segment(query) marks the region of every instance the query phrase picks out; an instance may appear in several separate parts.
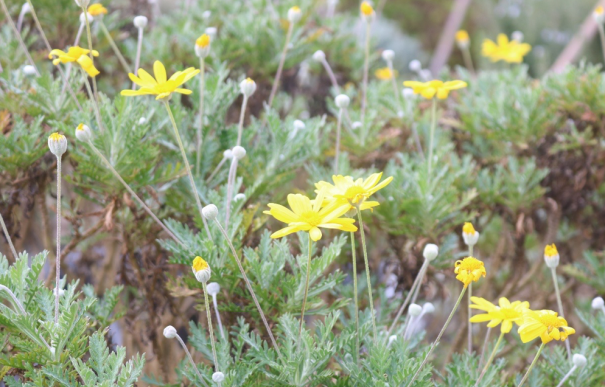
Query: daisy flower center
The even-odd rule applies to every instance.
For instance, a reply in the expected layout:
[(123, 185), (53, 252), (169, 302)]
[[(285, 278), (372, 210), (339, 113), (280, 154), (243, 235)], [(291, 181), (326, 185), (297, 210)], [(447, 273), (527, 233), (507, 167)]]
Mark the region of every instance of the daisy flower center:
[(362, 187), (358, 186), (350, 186), (345, 192), (343, 196), (350, 202), (355, 203), (357, 203), (362, 200), (365, 199), (365, 192), (366, 192)]
[(308, 211), (303, 213), (300, 215), (300, 221), (308, 224), (313, 227), (315, 227), (322, 223), (323, 217), (318, 214), (317, 212), (312, 211)]
[(544, 315), (540, 316), (540, 321), (545, 325), (548, 327), (549, 331), (553, 330), (552, 329), (561, 327), (563, 325), (558, 316), (550, 315), (551, 314), (547, 315)]

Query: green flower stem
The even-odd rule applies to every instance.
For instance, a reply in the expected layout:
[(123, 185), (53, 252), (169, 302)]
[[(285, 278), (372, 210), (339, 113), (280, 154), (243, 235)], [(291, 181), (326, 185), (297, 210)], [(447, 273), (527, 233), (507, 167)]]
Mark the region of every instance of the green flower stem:
[[(564, 318), (564, 313), (559, 289), (558, 282), (556, 275), (556, 268), (552, 267), (551, 270), (552, 277), (556, 295), (557, 302), (559, 310), (559, 315)], [(568, 360), (571, 361), (572, 359), (572, 355), (569, 341), (565, 340), (566, 349), (568, 354)]]
[(130, 73), (130, 69), (124, 57), (121, 53), (119, 49), (101, 18), (99, 22), (101, 29), (108, 40), (112, 49), (117, 57), (123, 68), (126, 73)]
[(8, 22), (15, 35), (15, 36), (29, 63), (33, 66), (35, 70), (37, 75), (40, 76), (39, 70), (37, 68), (22, 37), (13, 20), (9, 12), (4, 0), (0, 0), (0, 4)]
[(205, 78), (205, 62), (204, 58), (200, 58), (200, 91), (199, 114), (199, 123), (197, 129), (196, 164), (196, 176), (200, 176), (201, 158), (201, 149), (203, 141), (203, 131), (204, 109), (204, 100)]
[(482, 366), (488, 342), (491, 334), (492, 328), (488, 327), (482, 348), (481, 357), (480, 356), (479, 367), (481, 367)]
[(129, 185), (120, 175), (111, 164), (107, 158), (97, 149), (93, 143), (89, 139), (88, 143), (97, 156), (101, 159), (114, 176), (115, 178), (119, 180), (124, 187), (130, 194), (152, 218), (157, 224), (161, 226), (164, 231), (177, 243), (184, 248), (189, 249), (178, 237), (167, 228), (164, 224), (151, 210), (145, 203), (132, 189)]
[(359, 311), (358, 296), (357, 275), (356, 262), (355, 239), (354, 234), (352, 231), (350, 234), (351, 244), (352, 262), (354, 293), (355, 314), (356, 330), (356, 350), (355, 355), (356, 363), (358, 363), (359, 354), (360, 350), (359, 337)]
[(57, 202), (56, 206), (57, 210), (56, 215), (56, 230), (57, 228), (56, 237), (55, 275), (55, 315), (54, 320), (55, 324), (58, 324), (59, 314), (59, 297), (60, 275), (61, 247), (61, 160), (62, 156), (57, 156)]
[[(469, 285), (468, 290), (467, 317), (468, 315), (467, 324), (467, 331), (468, 349), (468, 353), (471, 354), (472, 352), (472, 326), (470, 320), (472, 316), (471, 302), (472, 292), (472, 288), (473, 284), (472, 281)], [(473, 257), (473, 245), (469, 245), (469, 256)]]
[(462, 49), (463, 58), (465, 65), (467, 68), (471, 73), (475, 73), (475, 71), (469, 46), (466, 47)]
[(386, 337), (389, 338), (398, 321), (414, 294), (417, 287), (419, 287), (421, 282), (424, 275), (423, 272), (426, 270), (425, 265), (427, 268), (429, 263), (425, 258), (425, 260), (408, 293), (406, 298), (397, 313), (387, 333)]
[(367, 249), (366, 245), (364, 228), (362, 216), (360, 206), (357, 206), (357, 211), (362, 244), (363, 248), (365, 268), (366, 270), (366, 276), (368, 291), (370, 307), (372, 316), (372, 320), (374, 340), (375, 342), (377, 339), (377, 331), (375, 317), (373, 302), (372, 287), (371, 282), (370, 271), (367, 254)]
[[(208, 327), (210, 338), (212, 350), (214, 364), (215, 368), (215, 372), (220, 372), (218, 360), (216, 350), (216, 346), (213, 328), (212, 323), (209, 301), (207, 289), (207, 285), (204, 281), (202, 284), (203, 288), (205, 302), (205, 306), (208, 324)], [(221, 385), (219, 382), (219, 386)]]
[(270, 108), (277, 91), (284, 65), (290, 41), (293, 31), (294, 23), (289, 23), (289, 25), (284, 46), (276, 74), (268, 102), (268, 107)]
[(181, 338), (177, 333), (176, 337), (178, 341), (186, 353), (190, 363), (195, 372), (202, 384), (206, 387), (208, 387), (208, 385), (203, 378), (198, 369), (194, 361), (190, 352)]
[(494, 359), (501, 342), (505, 333), (501, 331), (501, 333), (492, 351), (490, 356), (475, 384), (475, 387), (477, 387), (487, 371)]
[(528, 378), (530, 373), (535, 365), (546, 343), (542, 343), (537, 353), (529, 367), (526, 373), (517, 387), (522, 387)]
[(301, 312), (299, 331), (297, 341), (297, 348), (300, 344), (302, 330), (304, 323), (304, 316), (305, 312), (309, 286), (310, 274), (312, 247), (312, 240), (308, 232), (308, 258), (306, 272), (305, 288)]
[[(421, 268), (421, 272), (419, 272), (418, 277), (419, 281), (414, 289), (412, 293), (412, 297), (410, 303), (411, 304), (415, 303), (417, 299), (419, 293), (420, 287), (428, 269), (429, 264), (427, 260), (425, 259), (426, 266), (424, 263)], [(411, 325), (411, 318), (412, 316), (408, 313), (404, 324), (406, 327), (406, 332), (407, 330), (409, 325)], [(404, 334), (404, 338), (405, 340), (405, 336)]]
[(419, 377), (420, 373), (428, 361), (431, 354), (435, 348), (439, 343), (441, 338), (451, 321), (462, 300), (467, 288), (465, 285), (462, 290), (459, 297), (443, 327), (438, 335), (436, 339), (432, 344), (428, 352), (420, 366), (407, 386), (409, 387), (413, 385), (414, 381)]
[[(99, 130), (103, 130), (104, 128), (102, 124), (101, 116), (100, 114), (100, 110), (96, 100), (95, 100), (93, 92), (90, 87), (90, 85), (88, 81), (88, 75), (82, 68), (81, 72), (83, 77), (83, 81), (85, 85), (87, 92), (92, 103), (93, 109), (95, 116), (96, 121), (99, 128)], [(94, 76), (93, 79), (94, 81)], [(66, 82), (68, 81), (67, 79)]]
[(241, 142), (243, 130), (243, 126), (245, 114), (248, 98), (249, 97), (244, 94), (243, 93), (243, 98), (242, 105), (240, 113), (238, 129), (237, 146), (241, 146)]
[(6, 239), (12, 253), (16, 260), (18, 259), (18, 255), (12, 241), (5, 223), (1, 214), (0, 215), (0, 224), (3, 230)]
[[(140, 60), (142, 48), (142, 44), (144, 31), (144, 28), (140, 27), (142, 28), (138, 28), (137, 49), (136, 53), (134, 70), (134, 74), (138, 76), (138, 72), (140, 64)], [(136, 86), (136, 85), (133, 81), (132, 86), (132, 90), (135, 90)]]
[[(91, 61), (94, 61), (92, 40), (92, 36), (91, 32), (90, 23), (88, 19), (88, 15), (87, 10), (86, 8), (82, 6), (81, 8), (83, 13), (84, 13), (84, 18), (86, 25), (87, 37), (88, 41), (89, 55)], [(92, 77), (93, 89), (95, 102), (98, 103), (98, 91), (95, 77)]]
[(224, 164), (226, 162), (227, 158), (223, 157), (219, 163), (211, 174), (206, 180), (206, 183), (210, 182), (212, 179), (218, 172)]
[(212, 241), (212, 237), (205, 218), (202, 213), (202, 206), (192, 173), (190, 165), (179, 133), (178, 128), (169, 104), (167, 100), (164, 100), (163, 102), (168, 113), (173, 129), (181, 154), (183, 160), (186, 168), (192, 191), (198, 210), (200, 216), (203, 222), (206, 232), (208, 239)]
[(432, 100), (431, 116), (430, 137), (429, 141), (428, 170), (428, 177), (431, 177), (432, 168), (433, 150), (434, 136), (436, 125), (436, 116), (437, 114), (436, 109), (437, 101), (435, 97)]
[(341, 134), (342, 118), (344, 109), (340, 108), (339, 110), (337, 123), (336, 140), (335, 150), (334, 167), (334, 174), (338, 175), (340, 150)]
[(277, 353), (280, 360), (284, 360), (274, 337), (271, 328), (268, 323), (264, 313), (259, 303), (255, 293), (249, 280), (245, 272), (240, 259), (229, 237), (217, 218), (214, 219), (216, 225), (227, 242), (231, 250), (233, 256), (243, 277), (246, 284), (248, 290), (255, 304), (271, 340), (273, 346)]
[(369, 17), (366, 17), (366, 25), (364, 59), (364, 65), (362, 87), (361, 115), (361, 123), (365, 125), (365, 116), (367, 101), (368, 74), (369, 70), (369, 55), (370, 45), (371, 23)]

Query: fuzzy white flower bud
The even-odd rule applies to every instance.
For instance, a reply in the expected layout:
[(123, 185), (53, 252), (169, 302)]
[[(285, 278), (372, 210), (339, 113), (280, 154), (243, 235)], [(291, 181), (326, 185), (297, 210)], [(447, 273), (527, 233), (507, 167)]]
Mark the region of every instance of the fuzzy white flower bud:
[(325, 54), (322, 50), (317, 50), (312, 56), (314, 60), (318, 62), (324, 62), (326, 57)]
[(295, 131), (305, 129), (306, 126), (304, 122), (300, 120), (295, 120), (293, 123), (293, 127)]
[(143, 125), (147, 123), (147, 118), (145, 117), (140, 117), (138, 121), (138, 125)]
[(92, 139), (92, 131), (89, 126), (82, 124), (84, 123), (81, 123), (77, 126), (76, 131), (76, 138), (81, 141), (86, 142)]
[(395, 335), (391, 335), (388, 340), (388, 345), (391, 345), (395, 340), (396, 342), (397, 336)]
[(356, 121), (354, 122), (353, 122), (351, 126), (352, 126), (352, 129), (357, 129), (363, 126), (363, 125), (360, 121)]
[(346, 95), (344, 94), (340, 94), (335, 97), (335, 103), (337, 107), (341, 109), (345, 109), (349, 106), (350, 102), (350, 98)]
[(217, 28), (215, 27), (207, 27), (204, 32), (208, 35), (213, 39), (216, 37), (217, 33)]
[(75, 0), (75, 2), (78, 6), (82, 7), (87, 8), (90, 2), (90, 0)]
[(429, 302), (428, 302), (423, 305), (423, 313), (428, 314), (430, 314), (434, 312), (435, 310), (435, 308), (433, 304)]
[(249, 97), (255, 92), (257, 87), (255, 82), (250, 78), (247, 78), (241, 82), (240, 83), (240, 90), (242, 94), (246, 97)]
[(423, 256), (426, 260), (431, 261), (435, 259), (437, 257), (439, 250), (438, 246), (436, 244), (432, 244), (428, 243), (425, 247), (423, 251)]
[(246, 151), (243, 147), (239, 146), (236, 146), (232, 149), (233, 155), (237, 160), (239, 160), (243, 159), (246, 155)]
[(30, 12), (31, 12), (31, 8), (28, 2), (26, 2), (22, 5), (21, 14), (23, 14), (24, 15)]
[(211, 11), (209, 10), (207, 10), (202, 13), (202, 18), (206, 20), (210, 18), (211, 16)]
[(203, 207), (202, 210), (202, 214), (205, 219), (210, 220), (215, 220), (218, 215), (218, 209), (216, 205), (212, 204), (208, 204), (208, 205)]
[(422, 312), (422, 308), (420, 305), (413, 303), (409, 306), (409, 308), (408, 313), (412, 316), (419, 316)]
[(52, 133), (48, 138), (48, 144), (50, 151), (58, 157), (60, 157), (66, 152), (68, 143), (64, 135), (57, 133)]
[(88, 22), (91, 23), (93, 22), (94, 18), (90, 13), (86, 12), (86, 14), (85, 13), (81, 13), (79, 17), (80, 24), (85, 24), (86, 22), (85, 15), (87, 15), (88, 19)]
[(301, 9), (297, 6), (293, 6), (288, 10), (287, 17), (288, 21), (293, 24), (298, 22), (301, 19), (302, 15)]
[(402, 94), (405, 99), (411, 99), (415, 98), (415, 94), (412, 88), (405, 88), (402, 90)]
[(141, 15), (134, 17), (133, 22), (134, 26), (138, 29), (141, 29), (146, 27), (148, 23), (148, 21), (147, 17)]
[(163, 334), (166, 338), (171, 339), (175, 338), (178, 335), (176, 330), (173, 326), (169, 325), (165, 327), (163, 331)]
[(394, 58), (395, 53), (394, 52), (393, 50), (384, 50), (382, 53), (382, 58), (387, 62), (391, 62)]
[(574, 354), (572, 358), (573, 364), (578, 367), (583, 367), (586, 365), (587, 361), (586, 357), (580, 354)]
[(422, 65), (420, 61), (418, 60), (413, 60), (409, 63), (409, 67), (410, 71), (417, 72), (421, 71), (422, 69)]
[(224, 374), (221, 372), (214, 372), (212, 376), (212, 380), (217, 383), (218, 383), (222, 382), (225, 378)]
[(241, 193), (239, 193), (234, 196), (233, 201), (245, 201), (246, 199), (246, 198), (245, 194)]
[(35, 67), (31, 65), (25, 65), (22, 70), (24, 74), (24, 75), (29, 77), (37, 75)]
[(212, 296), (216, 296), (220, 291), (220, 286), (218, 283), (214, 282), (207, 284), (207, 288), (208, 294)]
[(233, 157), (233, 153), (231, 149), (228, 149), (223, 152), (223, 157), (226, 159), (231, 159)]
[(513, 40), (517, 42), (522, 43), (524, 39), (524, 34), (520, 31), (515, 31), (511, 34), (512, 40)]
[(592, 301), (591, 305), (593, 309), (597, 310), (598, 309), (603, 309), (605, 306), (605, 301), (602, 297), (598, 296), (600, 297), (595, 297)]

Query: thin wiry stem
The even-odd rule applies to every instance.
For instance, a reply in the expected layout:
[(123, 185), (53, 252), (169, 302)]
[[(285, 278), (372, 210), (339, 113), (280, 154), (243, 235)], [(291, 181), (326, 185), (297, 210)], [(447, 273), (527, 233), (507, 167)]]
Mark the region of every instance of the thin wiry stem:
[(420, 374), (421, 371), (427, 363), (430, 356), (435, 348), (439, 343), (442, 336), (447, 328), (460, 304), (462, 300), (467, 287), (465, 286), (462, 290), (459, 297), (443, 327), (438, 335), (436, 339), (431, 346), (428, 352), (420, 366), (407, 386), (407, 387), (411, 387)]
[[(472, 352), (472, 326), (470, 320), (472, 316), (471, 301), (472, 293), (472, 289), (473, 283), (472, 285), (472, 281), (469, 285), (467, 301), (467, 317), (468, 315), (467, 322), (467, 337), (468, 353), (471, 354)], [(469, 256), (473, 257), (473, 245), (469, 243)]]
[(211, 174), (206, 180), (206, 184), (207, 183), (212, 180), (212, 178), (216, 175), (227, 159), (226, 157), (223, 157), (219, 163)]
[(483, 346), (482, 345), (482, 350), (480, 359), (479, 363), (479, 367), (481, 367), (483, 363), (484, 357), (486, 350), (488, 341), (491, 334), (492, 328), (488, 327), (487, 330)]
[(373, 303), (373, 298), (371, 282), (370, 271), (368, 259), (367, 254), (367, 248), (365, 238), (365, 234), (363, 222), (360, 205), (357, 208), (358, 219), (364, 256), (364, 260), (366, 272), (366, 276), (368, 291), (369, 300), (372, 318), (373, 331), (374, 337), (374, 341), (378, 340), (377, 339), (377, 331), (375, 317), (375, 313)]
[[(143, 36), (144, 32), (144, 28), (140, 27), (142, 28), (138, 28), (137, 50), (136, 53), (134, 70), (134, 74), (138, 76), (138, 72), (140, 65), (140, 60), (142, 48)], [(136, 85), (133, 81), (132, 86), (133, 91), (136, 87)]]
[(117, 57), (123, 68), (126, 73), (130, 72), (129, 66), (124, 57), (121, 53), (117, 45), (111, 36), (111, 35), (104, 23), (102, 19), (100, 21), (99, 19), (99, 24), (104, 34), (108, 40), (112, 49)]
[(482, 370), (482, 371), (475, 384), (475, 387), (477, 387), (487, 371), (489, 367), (493, 361), (502, 340), (505, 333), (503, 332), (502, 331), (487, 362)]
[(200, 88), (199, 117), (199, 122), (196, 135), (197, 136), (196, 140), (196, 176), (200, 176), (201, 158), (201, 149), (203, 141), (204, 102), (205, 76), (205, 61), (203, 57), (200, 57)]
[(190, 352), (181, 338), (177, 333), (176, 337), (182, 347), (186, 353), (190, 363), (195, 372), (202, 384), (206, 387), (208, 387), (208, 385), (200, 373), (194, 361)]
[(0, 226), (1, 224), (6, 239), (12, 253), (16, 260), (18, 259), (18, 255), (12, 241), (5, 223), (1, 214), (0, 215)]
[(518, 386), (518, 387), (522, 387), (528, 378), (530, 373), (535, 365), (545, 345), (546, 344), (542, 343), (537, 353), (529, 367), (526, 373)]
[(566, 381), (570, 378), (573, 373), (578, 367), (575, 364), (570, 370), (563, 378), (557, 386), (558, 387), (562, 387)]
[(340, 88), (337, 81), (334, 73), (333, 72), (331, 67), (325, 57), (321, 60), (323, 67), (324, 67), (337, 94), (340, 94)]
[(339, 110), (337, 123), (336, 138), (335, 152), (334, 165), (334, 174), (336, 175), (338, 174), (339, 166), (340, 147), (341, 137), (341, 130), (342, 122), (343, 110), (345, 109), (340, 108)]
[[(92, 38), (90, 23), (88, 16), (88, 12), (83, 5), (81, 8), (84, 15), (84, 19), (86, 24), (86, 28), (88, 43), (90, 61), (94, 61), (93, 51)], [(98, 91), (95, 77), (92, 77), (93, 89), (94, 100), (98, 105)]]
[(271, 328), (268, 323), (264, 313), (259, 303), (255, 293), (250, 282), (246, 273), (245, 272), (240, 259), (229, 237), (226, 232), (221, 225), (217, 218), (215, 218), (215, 223), (230, 247), (231, 251), (246, 284), (247, 288), (251, 295), (267, 331), (269, 335), (273, 346), (279, 356), (280, 360), (284, 360), (274, 337)]
[(55, 324), (58, 324), (59, 312), (59, 295), (60, 277), (61, 245), (61, 159), (61, 155), (57, 155), (57, 197), (56, 228), (57, 230), (56, 234), (56, 238), (55, 275), (55, 316), (54, 320)]
[[(426, 266), (424, 263), (417, 277), (419, 281), (418, 283), (412, 292), (412, 296), (410, 301), (410, 305), (416, 302), (417, 298), (419, 294), (420, 286), (421, 285), (427, 270), (428, 270), (428, 261), (425, 259)], [(408, 313), (406, 317), (404, 325), (407, 327), (410, 323), (411, 317), (412, 316)]]
[[(73, 66), (71, 62), (67, 64), (67, 69), (59, 100), (62, 102), (69, 83), (69, 78), (70, 78), (73, 67)], [(85, 25), (84, 23), (80, 23), (80, 26), (77, 33), (76, 37), (74, 41), (74, 46), (78, 46), (84, 29)]]
[(238, 162), (237, 157), (233, 156), (231, 165), (228, 176), (227, 189), (226, 202), (225, 209), (226, 207), (225, 214), (225, 229), (228, 229), (230, 217), (230, 213), (234, 186), (236, 178), (236, 174)]
[(27, 13), (25, 8), (23, 6), (20, 11), (16, 27), (19, 34), (21, 33), (23, 24), (24, 18), (26, 14)]
[(243, 99), (240, 114), (238, 129), (238, 134), (237, 141), (236, 145), (240, 146), (241, 144), (242, 135), (243, 131), (243, 126), (245, 114), (248, 98), (247, 94), (243, 94)]
[(357, 275), (356, 262), (355, 239), (354, 234), (353, 232), (350, 233), (352, 260), (354, 295), (355, 312), (356, 330), (356, 347), (355, 358), (357, 364), (360, 350), (359, 335), (359, 311), (358, 296)]
[[(559, 314), (561, 317), (565, 318), (559, 289), (558, 282), (556, 275), (556, 268), (552, 267), (551, 270), (552, 277), (555, 290), (556, 297), (559, 310)], [(572, 359), (572, 355), (570, 345), (568, 340), (565, 340), (566, 349), (568, 354), (568, 360), (571, 361)]]
[(436, 99), (434, 98), (432, 99), (431, 118), (430, 134), (429, 143), (428, 168), (428, 175), (430, 179), (432, 169), (433, 149), (434, 135), (436, 124)]
[(221, 319), (218, 307), (217, 298), (216, 294), (214, 294), (212, 295), (214, 310), (215, 308), (215, 312), (219, 328), (222, 338), (225, 339), (225, 336)]
[(209, 230), (206, 220), (202, 214), (202, 206), (193, 177), (190, 166), (175, 120), (168, 101), (163, 101), (173, 127), (174, 134), (176, 138), (181, 154), (183, 160), (186, 168), (192, 191), (199, 213), (199, 214), (202, 219), (208, 238), (212, 241), (212, 237)]
[[(209, 300), (207, 292), (207, 286), (205, 282), (202, 283), (203, 289), (205, 302), (205, 306), (207, 318), (211, 344), (212, 351), (214, 364), (215, 368), (215, 372), (220, 372), (219, 367), (218, 360), (216, 352), (216, 346), (210, 311)], [(221, 385), (219, 381), (219, 386)]]
[(281, 56), (276, 75), (273, 84), (272, 88), (268, 102), (268, 107), (271, 107), (274, 98), (279, 84), (284, 65), (288, 49), (289, 44), (293, 31), (294, 23), (290, 23), (288, 29), (284, 46)]
[(114, 176), (124, 187), (130, 194), (152, 218), (157, 224), (161, 226), (164, 231), (177, 243), (188, 250), (190, 249), (173, 233), (166, 227), (162, 221), (158, 218), (138, 195), (132, 189), (129, 185), (114, 168), (106, 157), (97, 149), (93, 143), (89, 139), (88, 143), (97, 156), (101, 159)]
[(26, 55), (27, 59), (34, 68), (38, 76), (41, 76), (28, 50), (27, 46), (26, 46), (18, 29), (15, 25), (9, 12), (4, 0), (0, 0), (0, 4), (5, 14), (10, 26), (14, 33), (20, 46)]
[(369, 16), (366, 20), (366, 28), (364, 60), (364, 66), (362, 88), (361, 115), (361, 123), (365, 125), (365, 116), (367, 101), (367, 86), (368, 82), (369, 62), (370, 37), (371, 29), (371, 24)]
[(601, 46), (602, 50), (602, 53), (605, 59), (605, 29), (602, 23), (598, 22), (597, 24), (600, 37)]
[(397, 81), (395, 77), (395, 74), (392, 60), (387, 60), (387, 65), (391, 73), (391, 78), (394, 95), (395, 98), (400, 109), (402, 108), (401, 98), (397, 85)]
[(302, 307), (301, 312), (300, 323), (297, 341), (297, 347), (299, 347), (301, 338), (302, 330), (304, 323), (304, 317), (308, 292), (310, 276), (310, 272), (312, 253), (312, 240), (310, 234), (308, 236), (308, 258), (306, 272), (305, 288), (304, 293)]
[(94, 93), (91, 89), (88, 80), (88, 74), (82, 69), (81, 74), (82, 72), (83, 79), (87, 92), (92, 103), (94, 114), (95, 112), (95, 117), (99, 130), (103, 130), (104, 127), (103, 127), (99, 106), (96, 101), (94, 97)]
[(425, 271), (425, 266), (428, 266), (428, 260), (425, 260), (420, 270), (409, 291), (407, 296), (402, 305), (398, 311), (387, 333), (386, 337), (388, 338), (391, 334), (398, 321), (414, 294), (416, 289), (422, 281), (421, 275), (424, 276), (423, 272)]
[(466, 47), (462, 49), (463, 57), (463, 59), (465, 63), (465, 65), (470, 72), (474, 74), (475, 72), (471, 54), (469, 46), (466, 46)]

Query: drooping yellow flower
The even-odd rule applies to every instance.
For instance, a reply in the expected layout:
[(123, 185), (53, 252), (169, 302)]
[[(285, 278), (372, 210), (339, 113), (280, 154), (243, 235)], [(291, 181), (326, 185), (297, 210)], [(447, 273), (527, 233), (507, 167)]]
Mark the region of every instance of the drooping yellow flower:
[(509, 333), (512, 329), (514, 323), (521, 327), (523, 320), (523, 314), (530, 306), (528, 302), (515, 301), (511, 303), (507, 298), (503, 297), (499, 298), (499, 307), (484, 299), (479, 297), (470, 297), (473, 304), (469, 307), (487, 312), (484, 314), (479, 314), (471, 317), (470, 322), (476, 323), (489, 321), (487, 327), (492, 328), (500, 324), (501, 324), (501, 333)]
[(525, 43), (521, 43), (514, 40), (509, 40), (505, 34), (499, 34), (497, 38), (497, 43), (489, 39), (485, 39), (482, 46), (482, 54), (490, 59), (492, 62), (503, 61), (510, 63), (521, 63), (525, 55), (531, 51), (531, 45)]
[(439, 99), (446, 99), (449, 95), (450, 91), (464, 88), (468, 85), (466, 82), (459, 80), (445, 82), (438, 80), (428, 81), (430, 82), (407, 81), (403, 83), (405, 87), (412, 88), (415, 94), (420, 94), (427, 99), (432, 99), (436, 96)]
[(386, 67), (375, 70), (375, 77), (381, 80), (389, 80), (396, 76), (396, 72), (392, 71), (389, 67)]
[(367, 201), (368, 198), (379, 190), (387, 186), (393, 179), (391, 176), (381, 182), (382, 172), (373, 174), (364, 180), (361, 178), (355, 180), (350, 176), (334, 175), (332, 178), (334, 185), (324, 181), (321, 181), (315, 184), (317, 194), (322, 193), (325, 199), (325, 203), (332, 202), (336, 202), (340, 205), (346, 205), (348, 210), (359, 205), (360, 210), (370, 209), (379, 205), (378, 201)]
[[(94, 77), (100, 73), (95, 67), (93, 61), (88, 55), (90, 50), (82, 48), (78, 46), (74, 46), (69, 48), (67, 52), (57, 49), (53, 49), (49, 54), (48, 58), (52, 60), (54, 65), (61, 63), (66, 64), (64, 63), (76, 62), (87, 72), (89, 76)], [(94, 57), (98, 57), (99, 53), (95, 50), (91, 51)]]
[(455, 37), (456, 42), (461, 46), (466, 45), (470, 42), (470, 38), (468, 32), (464, 30), (460, 30), (456, 32)]
[(540, 310), (536, 311), (528, 310), (523, 313), (523, 324), (519, 327), (518, 332), (523, 343), (529, 342), (540, 336), (542, 343), (546, 344), (554, 339), (556, 340), (565, 341), (568, 336), (575, 333), (575, 329), (569, 327), (567, 321), (558, 315), (558, 313), (550, 310)]
[(457, 274), (456, 278), (463, 283), (466, 288), (471, 282), (477, 282), (481, 276), (486, 277), (486, 271), (483, 262), (473, 257), (467, 257), (462, 260), (456, 261), (455, 266), (455, 274)]
[(96, 3), (98, 4), (93, 4), (89, 6), (87, 11), (90, 15), (94, 17), (106, 14), (108, 13), (108, 11), (103, 5)]
[(371, 16), (374, 12), (374, 10), (372, 6), (369, 2), (365, 1), (363, 1), (360, 6), (360, 10), (363, 16)]
[(304, 195), (298, 194), (290, 194), (287, 198), (291, 210), (281, 205), (272, 203), (268, 204), (270, 210), (263, 213), (273, 216), (275, 219), (288, 224), (288, 226), (272, 234), (271, 238), (280, 238), (295, 232), (302, 231), (309, 232), (310, 238), (314, 241), (320, 240), (322, 236), (321, 228), (336, 229), (344, 231), (354, 232), (358, 230), (354, 223), (354, 219), (340, 217), (346, 213), (350, 207), (348, 204), (343, 205), (337, 202), (333, 202), (322, 208), (322, 204), (325, 200), (321, 192), (313, 202), (309, 198)]
[(174, 92), (189, 95), (192, 91), (178, 87), (180, 86), (198, 74), (200, 70), (190, 67), (185, 70), (174, 73), (168, 80), (167, 78), (165, 66), (157, 60), (154, 64), (154, 71), (155, 79), (147, 72), (143, 69), (138, 69), (138, 77), (129, 72), (129, 77), (133, 82), (142, 87), (138, 90), (122, 90), (120, 95), (127, 96), (152, 95), (157, 95), (156, 100), (166, 99)]
[(204, 48), (209, 46), (211, 40), (209, 35), (205, 34), (202, 34), (196, 41), (196, 45), (201, 48)]

